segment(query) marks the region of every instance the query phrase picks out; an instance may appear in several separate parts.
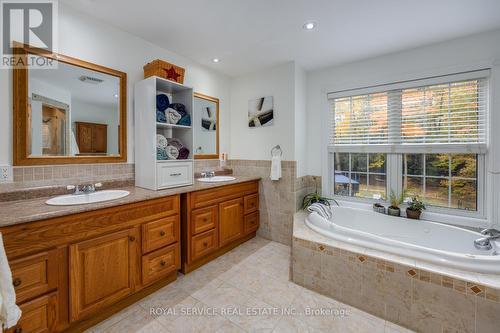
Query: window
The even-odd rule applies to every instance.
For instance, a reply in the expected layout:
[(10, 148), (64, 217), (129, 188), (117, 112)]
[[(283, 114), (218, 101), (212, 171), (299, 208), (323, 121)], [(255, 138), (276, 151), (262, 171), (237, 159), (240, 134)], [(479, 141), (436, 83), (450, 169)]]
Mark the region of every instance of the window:
[(420, 196), (428, 206), (454, 211), (469, 211), (481, 214), (484, 166), (486, 147), (487, 94), (489, 70), (433, 78), (328, 94), (331, 107), (331, 117), (329, 139), (330, 166), (329, 179), (331, 191), (334, 195), (352, 198), (375, 199), (386, 198), (390, 190), (400, 194), (405, 189), (408, 196)]
[(338, 195), (364, 198), (379, 199), (387, 196), (386, 173), (386, 154), (346, 153), (336, 153), (335, 158), (334, 187), (334, 194)]
[(451, 208), (475, 211), (477, 210), (477, 188), (478, 184), (477, 177), (477, 154), (405, 154), (403, 157), (403, 186), (407, 191), (408, 196), (419, 196), (429, 205)]

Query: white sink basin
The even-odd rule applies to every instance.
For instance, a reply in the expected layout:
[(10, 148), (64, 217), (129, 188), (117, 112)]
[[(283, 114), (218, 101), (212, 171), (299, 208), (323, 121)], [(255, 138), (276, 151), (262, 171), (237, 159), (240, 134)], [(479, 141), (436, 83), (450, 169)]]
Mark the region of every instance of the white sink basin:
[(213, 176), (215, 177), (201, 178), (196, 179), (201, 182), (213, 183), (214, 182), (223, 182), (235, 180), (237, 178), (230, 176)]
[(46, 201), (46, 204), (51, 205), (59, 206), (74, 205), (80, 205), (101, 202), (107, 201), (114, 200), (128, 196), (130, 192), (122, 190), (104, 190), (88, 194), (68, 195), (64, 195), (52, 198)]

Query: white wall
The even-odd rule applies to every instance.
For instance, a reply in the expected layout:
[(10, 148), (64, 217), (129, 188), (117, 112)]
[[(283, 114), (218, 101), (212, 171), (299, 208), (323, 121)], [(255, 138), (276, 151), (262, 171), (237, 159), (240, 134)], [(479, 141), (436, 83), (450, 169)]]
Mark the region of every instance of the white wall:
[[(230, 119), (229, 105), (230, 93), (230, 78), (203, 67), (181, 56), (159, 47), (126, 32), (117, 29), (76, 11), (60, 2), (59, 7), (59, 53), (113, 68), (128, 73), (128, 97), (127, 101), (128, 113), (128, 158), (131, 163), (134, 159), (133, 114), (133, 93), (134, 83), (143, 78), (143, 65), (152, 60), (159, 58), (186, 68), (185, 84), (194, 87), (195, 91), (219, 98), (220, 102), (221, 151), (229, 151)], [(12, 74), (10, 70), (0, 70), (0, 134), (0, 164), (12, 164)]]
[[(282, 147), (284, 160), (293, 160), (295, 152), (294, 141), (295, 65), (292, 61), (287, 63), (233, 79), (231, 86), (231, 141), (229, 158), (236, 159), (270, 160), (270, 149), (278, 144)], [(274, 96), (274, 116), (273, 125), (264, 127), (254, 128), (248, 128), (248, 101), (265, 96)]]
[(307, 156), (307, 121), (308, 123), (306, 104), (307, 85), (306, 78), (306, 73), (298, 64), (295, 68), (295, 118), (294, 123), (295, 158), (297, 162), (297, 177), (307, 175), (307, 169), (308, 165)]
[(326, 140), (329, 108), (326, 95), (329, 92), (434, 76), (487, 68), (493, 68), (490, 83), (492, 98), (490, 106), (490, 135), (489, 142), (494, 144), (489, 146), (487, 169), (488, 216), (491, 221), (497, 221), (500, 217), (500, 195), (498, 189), (500, 185), (500, 128), (500, 31), (494, 31), (419, 48), (335, 67), (325, 68), (309, 72), (307, 76), (308, 152), (308, 173), (314, 175), (324, 175), (323, 184), (325, 189), (327, 163), (326, 158)]

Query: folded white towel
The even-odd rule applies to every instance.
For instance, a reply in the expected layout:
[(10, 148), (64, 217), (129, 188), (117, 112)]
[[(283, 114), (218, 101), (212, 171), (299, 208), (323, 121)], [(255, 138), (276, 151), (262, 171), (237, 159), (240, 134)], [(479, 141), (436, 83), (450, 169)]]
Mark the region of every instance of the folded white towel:
[(281, 162), (281, 156), (277, 155), (273, 156), (272, 155), (271, 168), (270, 179), (273, 180), (278, 180), (282, 177)]
[(171, 145), (169, 145), (164, 149), (166, 149), (166, 153), (169, 160), (175, 160), (177, 159), (179, 155), (179, 149)]
[(16, 304), (16, 294), (13, 285), (11, 272), (6, 255), (3, 243), (2, 235), (0, 232), (0, 322), (4, 328), (9, 328), (16, 325), (21, 316), (21, 310)]
[(181, 114), (174, 109), (172, 108), (168, 108), (165, 112), (165, 114), (167, 119), (167, 123), (173, 124), (177, 124), (182, 117)]

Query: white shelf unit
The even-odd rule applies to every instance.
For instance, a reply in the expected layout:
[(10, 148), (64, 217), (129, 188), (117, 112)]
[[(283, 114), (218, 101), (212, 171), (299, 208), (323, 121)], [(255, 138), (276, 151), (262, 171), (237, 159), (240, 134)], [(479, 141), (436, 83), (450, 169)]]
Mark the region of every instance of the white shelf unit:
[[(193, 131), (192, 126), (187, 126), (156, 122), (156, 95), (161, 93), (168, 94), (171, 103), (181, 103), (185, 105), (187, 111), (193, 120), (193, 89), (178, 83), (153, 76), (136, 83), (134, 104), (135, 118), (135, 172), (136, 186), (152, 190), (156, 190), (189, 185), (193, 185)], [(156, 141), (156, 134), (161, 134), (167, 138), (178, 138), (190, 152), (188, 159), (180, 160), (157, 160)]]

